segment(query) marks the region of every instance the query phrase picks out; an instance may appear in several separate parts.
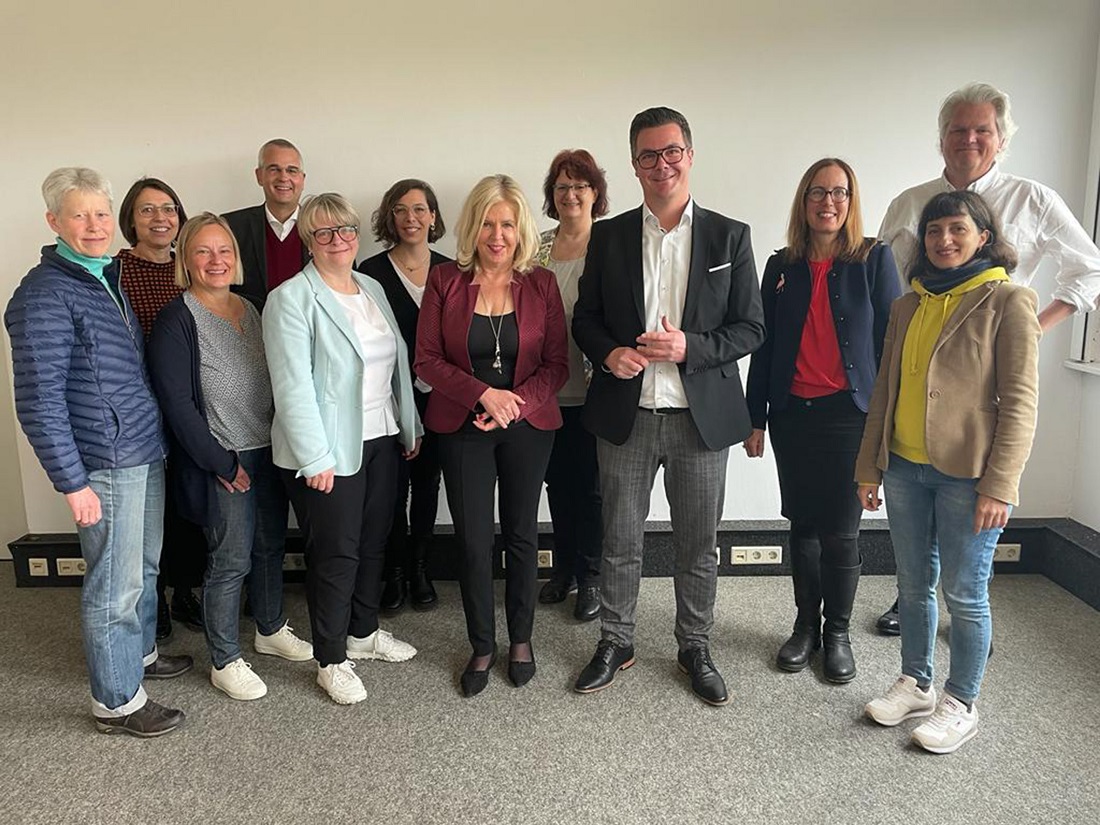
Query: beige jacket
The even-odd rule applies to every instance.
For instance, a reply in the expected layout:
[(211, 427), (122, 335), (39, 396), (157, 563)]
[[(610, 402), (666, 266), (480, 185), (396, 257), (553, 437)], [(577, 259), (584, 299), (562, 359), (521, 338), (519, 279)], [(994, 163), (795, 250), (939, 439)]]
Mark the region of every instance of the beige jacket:
[[(951, 477), (979, 479), (977, 492), (1013, 505), (1018, 504), (1018, 484), (1032, 445), (1037, 416), (1038, 376), (1038, 346), (1041, 332), (1037, 317), (1037, 294), (1031, 289), (1006, 282), (989, 282), (965, 295), (938, 337), (928, 369), (925, 429), (927, 451), (933, 468)], [(883, 471), (888, 467), (895, 409), (902, 370), (901, 358), (906, 332), (919, 304), (919, 296), (910, 292), (893, 303), (885, 338), (882, 361), (870, 403), (856, 469), (856, 481), (863, 484), (880, 483)]]

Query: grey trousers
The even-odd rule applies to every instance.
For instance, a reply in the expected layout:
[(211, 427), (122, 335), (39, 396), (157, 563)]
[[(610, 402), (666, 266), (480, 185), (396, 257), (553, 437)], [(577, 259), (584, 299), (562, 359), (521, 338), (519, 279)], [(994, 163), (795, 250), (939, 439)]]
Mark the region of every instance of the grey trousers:
[(663, 466), (665, 490), (670, 507), (675, 555), (676, 637), (680, 650), (707, 644), (712, 626), (717, 574), (716, 536), (724, 495), (728, 448), (713, 452), (704, 446), (690, 414), (660, 415), (639, 408), (632, 433), (621, 447), (599, 438), (597, 444), (604, 517), (601, 605), (602, 638), (623, 645), (633, 644), (636, 608), (642, 565), (644, 530), (650, 504), (650, 495), (658, 467)]

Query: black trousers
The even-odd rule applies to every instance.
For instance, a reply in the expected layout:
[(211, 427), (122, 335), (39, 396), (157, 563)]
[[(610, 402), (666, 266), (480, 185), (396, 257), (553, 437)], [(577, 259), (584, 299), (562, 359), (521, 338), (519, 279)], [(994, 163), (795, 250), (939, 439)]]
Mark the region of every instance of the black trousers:
[(326, 494), (308, 487), (304, 478), (295, 477), (295, 471), (283, 469), (281, 473), (303, 534), (306, 564), (306, 591), (315, 657), (322, 667), (346, 660), (346, 636), (365, 637), (377, 630), (385, 547), (393, 516), (400, 458), (398, 442), (395, 435), (364, 441), (361, 467), (353, 476), (335, 477), (332, 491)]
[(202, 528), (179, 515), (174, 496), (170, 490), (165, 500), (164, 527), (158, 589), (163, 592), (165, 587), (190, 590), (203, 585), (207, 561), (207, 542)]
[(522, 421), (506, 428), (484, 433), (468, 422), (455, 433), (439, 435), (440, 455), (447, 496), (462, 554), (460, 583), (469, 639), (476, 655), (489, 655), (495, 648), (495, 617), (493, 601), (494, 487), (499, 484), (498, 505), (505, 552), (505, 606), (510, 640), (513, 644), (530, 642), (536, 599), (537, 569), (537, 519), (541, 489), (555, 433), (537, 429)]
[(554, 535), (554, 578), (564, 581), (575, 578), (579, 586), (599, 586), (602, 549), (602, 504), (595, 437), (584, 428), (581, 422), (582, 406), (562, 406), (563, 425), (556, 433), (545, 478)]
[[(438, 440), (436, 433), (425, 432), (418, 455), (413, 461), (400, 461), (393, 522), (387, 542), (385, 560), (387, 569), (398, 567), (410, 567), (412, 562), (425, 552), (436, 522), (441, 474)], [(429, 394), (414, 391), (417, 407), (423, 419)]]

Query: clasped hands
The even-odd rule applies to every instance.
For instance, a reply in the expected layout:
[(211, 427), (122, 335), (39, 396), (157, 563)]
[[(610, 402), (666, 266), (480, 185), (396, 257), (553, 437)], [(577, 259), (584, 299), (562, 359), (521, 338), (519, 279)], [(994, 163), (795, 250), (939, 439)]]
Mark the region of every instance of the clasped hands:
[(661, 331), (646, 332), (636, 338), (637, 347), (618, 347), (611, 351), (603, 362), (606, 367), (616, 378), (627, 380), (637, 377), (651, 362), (683, 363), (686, 359), (686, 338), (682, 330), (675, 327), (669, 322), (667, 316), (661, 316)]
[(509, 424), (517, 420), (520, 415), (520, 407), (526, 403), (521, 397), (510, 390), (487, 388), (480, 397), (479, 401), (484, 411), (476, 415), (473, 420), (474, 426), (483, 431), (487, 432), (499, 428), (507, 428)]

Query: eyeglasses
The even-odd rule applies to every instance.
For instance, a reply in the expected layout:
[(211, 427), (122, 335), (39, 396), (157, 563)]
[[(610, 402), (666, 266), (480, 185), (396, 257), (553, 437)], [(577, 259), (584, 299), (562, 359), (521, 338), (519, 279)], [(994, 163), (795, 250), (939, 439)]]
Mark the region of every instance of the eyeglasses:
[(656, 151), (652, 150), (639, 153), (634, 159), (638, 167), (642, 169), (651, 169), (657, 166), (658, 158), (663, 158), (667, 164), (672, 165), (681, 161), (687, 148), (682, 146), (672, 145)]
[(174, 204), (157, 205), (151, 204), (144, 204), (137, 209), (138, 214), (145, 218), (151, 218), (158, 212), (167, 217), (171, 217), (178, 214), (179, 208)]
[(805, 196), (812, 202), (820, 202), (824, 200), (828, 194), (836, 204), (847, 201), (850, 195), (850, 190), (844, 187), (835, 187), (831, 189), (827, 189), (819, 186), (815, 186), (808, 189)]
[(400, 219), (405, 217), (411, 212), (417, 218), (423, 218), (429, 215), (431, 211), (429, 207), (423, 204), (414, 204), (411, 208), (405, 205), (396, 205), (391, 210), (394, 217)]
[(582, 195), (593, 187), (588, 183), (578, 183), (574, 184), (554, 184), (553, 191), (559, 195), (565, 195), (574, 192), (578, 195)]
[(353, 225), (346, 225), (337, 227), (324, 227), (316, 229), (311, 234), (315, 241), (321, 245), (328, 245), (333, 241), (334, 237), (338, 235), (340, 239), (346, 242), (350, 242), (358, 237), (360, 227)]

